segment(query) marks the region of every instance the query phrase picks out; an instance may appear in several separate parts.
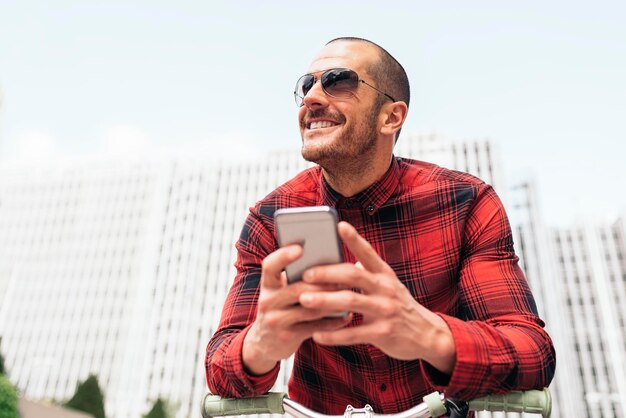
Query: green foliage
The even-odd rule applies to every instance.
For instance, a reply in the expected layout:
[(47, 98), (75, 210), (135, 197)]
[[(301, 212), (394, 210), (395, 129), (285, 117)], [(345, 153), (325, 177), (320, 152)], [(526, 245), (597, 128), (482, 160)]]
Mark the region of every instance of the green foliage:
[(6, 375), (6, 371), (4, 363), (4, 359), (1, 352), (0, 353), (0, 376), (5, 375)]
[(18, 396), (16, 390), (6, 376), (0, 374), (0, 418), (14, 418), (19, 416), (18, 407)]
[(105, 418), (104, 402), (103, 395), (98, 383), (97, 377), (94, 375), (90, 375), (86, 380), (78, 385), (75, 393), (71, 399), (64, 404), (65, 407), (85, 412), (92, 415), (96, 418)]
[(168, 413), (166, 404), (163, 400), (159, 398), (154, 404), (152, 408), (143, 418), (170, 418)]

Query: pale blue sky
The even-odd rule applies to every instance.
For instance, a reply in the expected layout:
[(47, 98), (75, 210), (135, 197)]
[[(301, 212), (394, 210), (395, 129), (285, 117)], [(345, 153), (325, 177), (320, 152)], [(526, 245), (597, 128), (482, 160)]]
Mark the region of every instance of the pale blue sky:
[(268, 149), (300, 147), (292, 87), (319, 48), (333, 37), (348, 35), (366, 37), (383, 45), (405, 65), (412, 84), (413, 100), (404, 132), (428, 133), (437, 132), (456, 140), (489, 138), (500, 146), (503, 167), (510, 180), (528, 174), (537, 180), (546, 221), (559, 226), (580, 218), (612, 216), (626, 209), (624, 161), (626, 151), (626, 1), (571, 2), (433, 1), (256, 2), (164, 1), (0, 1), (0, 159), (6, 161), (75, 158), (96, 154), (168, 152), (177, 149), (231, 158)]

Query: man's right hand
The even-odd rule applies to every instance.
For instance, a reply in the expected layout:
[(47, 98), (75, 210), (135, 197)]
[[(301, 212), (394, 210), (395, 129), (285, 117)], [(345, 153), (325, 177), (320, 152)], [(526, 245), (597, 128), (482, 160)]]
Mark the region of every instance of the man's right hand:
[(262, 272), (256, 318), (244, 340), (242, 352), (243, 364), (247, 371), (254, 375), (262, 375), (272, 370), (278, 361), (287, 358), (297, 350), (301, 343), (317, 331), (328, 331), (341, 328), (351, 321), (351, 314), (345, 317), (329, 319), (326, 317), (343, 310), (339, 307), (336, 311), (311, 309), (302, 307), (298, 302), (300, 294), (304, 293), (337, 290), (328, 286), (312, 285), (301, 281), (289, 285), (283, 269), (303, 255), (302, 246), (290, 245), (279, 249), (266, 257), (262, 264)]

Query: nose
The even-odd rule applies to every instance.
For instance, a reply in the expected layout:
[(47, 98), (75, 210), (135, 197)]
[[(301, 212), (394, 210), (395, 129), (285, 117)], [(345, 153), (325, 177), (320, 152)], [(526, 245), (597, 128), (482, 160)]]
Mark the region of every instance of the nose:
[(311, 89), (308, 91), (303, 100), (303, 106), (312, 109), (324, 107), (328, 105), (328, 97), (324, 91), (320, 80), (316, 80)]

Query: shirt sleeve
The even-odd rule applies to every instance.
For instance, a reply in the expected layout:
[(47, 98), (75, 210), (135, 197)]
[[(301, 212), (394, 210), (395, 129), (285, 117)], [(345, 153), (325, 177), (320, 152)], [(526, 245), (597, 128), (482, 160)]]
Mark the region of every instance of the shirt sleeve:
[(555, 352), (551, 339), (543, 328), (544, 324), (538, 315), (533, 296), (514, 252), (511, 228), (502, 203), (490, 186), (485, 186), (478, 194), (465, 226), (464, 241), (464, 250), (459, 273), (459, 286), (462, 307), (460, 318), (440, 314), (450, 328), (456, 347), (456, 362), (451, 376), (446, 376), (424, 362), (424, 377), (438, 390), (444, 390), (448, 396), (460, 399), (471, 399), (491, 393), (500, 393), (516, 390), (538, 389), (548, 386), (554, 374), (555, 366)]
[(256, 311), (261, 273), (261, 264), (266, 255), (275, 250), (274, 234), (268, 230), (253, 210), (244, 224), (240, 238), (236, 245), (238, 253), (235, 265), (237, 271), (235, 279), (226, 299), (218, 328), (208, 344), (205, 360), (206, 379), (211, 393), (230, 398), (236, 398), (257, 396), (268, 392), (275, 382), (279, 371), (279, 363), (269, 372), (262, 376), (253, 376), (245, 370), (241, 356), (244, 338), (256, 317)]

